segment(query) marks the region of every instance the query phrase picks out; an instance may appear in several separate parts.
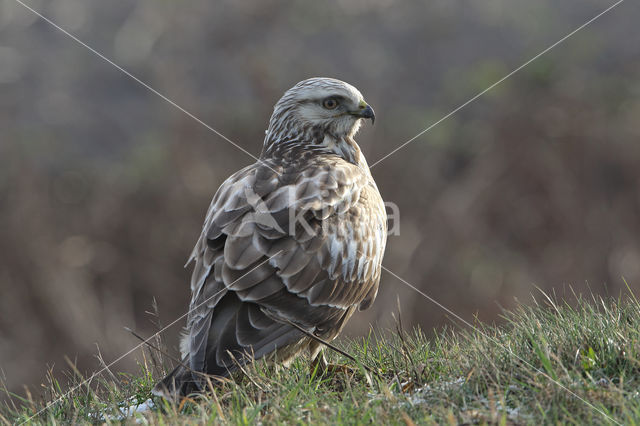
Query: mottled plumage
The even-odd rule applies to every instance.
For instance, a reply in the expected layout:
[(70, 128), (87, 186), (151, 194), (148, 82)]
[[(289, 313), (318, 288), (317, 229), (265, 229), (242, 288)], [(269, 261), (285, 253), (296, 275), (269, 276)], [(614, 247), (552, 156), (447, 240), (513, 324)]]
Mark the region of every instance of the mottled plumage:
[(285, 364), (307, 349), (314, 359), (321, 349), (318, 343), (293, 326), (291, 322), (328, 341), (335, 338), (356, 309), (366, 309), (372, 304), (377, 294), (387, 230), (384, 205), (365, 159), (353, 138), (364, 118), (374, 119), (373, 111), (354, 87), (336, 79), (312, 78), (301, 82), (286, 92), (274, 108), (259, 161), (235, 173), (221, 185), (210, 204), (201, 235), (189, 260), (196, 262), (191, 281), (192, 296), (185, 338), (181, 346), (184, 366), (179, 366), (155, 387), (154, 393), (169, 397), (201, 390), (203, 382), (199, 372), (226, 377), (237, 368), (236, 363), (264, 357)]

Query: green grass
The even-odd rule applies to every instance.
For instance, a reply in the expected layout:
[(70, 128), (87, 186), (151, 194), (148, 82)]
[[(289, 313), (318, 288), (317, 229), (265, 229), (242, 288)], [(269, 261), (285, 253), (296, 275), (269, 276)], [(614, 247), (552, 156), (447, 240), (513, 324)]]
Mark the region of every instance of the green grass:
[[(445, 329), (428, 338), (419, 329), (409, 332), (389, 331), (384, 337), (372, 333), (365, 338), (339, 344), (358, 360), (358, 364), (330, 351), (327, 355), (331, 362), (347, 364), (353, 368), (352, 374), (338, 372), (322, 376), (310, 371), (308, 360), (300, 359), (287, 369), (271, 367), (259, 362), (247, 367), (245, 373), (228, 382), (216, 384), (213, 394), (173, 404), (157, 399), (153, 410), (131, 416), (126, 422), (141, 421), (152, 424), (246, 424), (307, 423), (470, 424), (634, 424), (640, 422), (640, 304), (635, 300), (578, 299), (570, 305), (547, 299), (544, 305), (522, 306), (505, 314), (502, 326), (477, 325), (477, 329)], [(93, 380), (90, 386), (83, 386), (35, 418), (29, 418), (46, 403), (64, 395), (64, 388), (50, 377), (46, 401), (34, 402), (30, 396), (0, 410), (0, 422), (12, 423), (118, 422), (119, 409), (146, 400), (154, 383), (153, 362), (146, 355), (141, 362), (139, 375), (107, 375)], [(377, 372), (366, 379), (364, 365)], [(76, 373), (69, 387), (81, 380)]]

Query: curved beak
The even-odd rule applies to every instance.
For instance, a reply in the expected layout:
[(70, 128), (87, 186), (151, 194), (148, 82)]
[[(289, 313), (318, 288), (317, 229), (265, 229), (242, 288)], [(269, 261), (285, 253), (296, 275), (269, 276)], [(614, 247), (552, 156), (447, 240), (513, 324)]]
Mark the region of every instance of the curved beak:
[(359, 109), (355, 111), (351, 112), (351, 114), (357, 117), (367, 119), (371, 119), (372, 124), (374, 124), (375, 120), (375, 113), (373, 109), (367, 104), (363, 101), (359, 104)]

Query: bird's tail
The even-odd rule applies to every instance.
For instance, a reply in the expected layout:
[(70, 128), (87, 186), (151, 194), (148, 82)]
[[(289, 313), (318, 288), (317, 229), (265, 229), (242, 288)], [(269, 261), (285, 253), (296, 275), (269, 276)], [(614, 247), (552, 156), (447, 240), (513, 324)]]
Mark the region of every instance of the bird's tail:
[(152, 390), (152, 394), (166, 399), (171, 401), (175, 401), (192, 393), (200, 392), (202, 389), (202, 385), (201, 381), (195, 378), (190, 369), (183, 365), (179, 365), (170, 373), (166, 377), (156, 384)]

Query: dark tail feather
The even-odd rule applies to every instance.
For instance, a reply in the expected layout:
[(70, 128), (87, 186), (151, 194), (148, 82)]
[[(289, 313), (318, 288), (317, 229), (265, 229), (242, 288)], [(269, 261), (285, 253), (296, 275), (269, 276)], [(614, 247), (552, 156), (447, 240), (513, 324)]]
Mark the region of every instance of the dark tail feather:
[(162, 397), (168, 400), (175, 401), (190, 394), (202, 391), (202, 382), (194, 378), (192, 373), (189, 369), (182, 365), (179, 365), (169, 374), (166, 377), (156, 384), (152, 390), (152, 394)]

